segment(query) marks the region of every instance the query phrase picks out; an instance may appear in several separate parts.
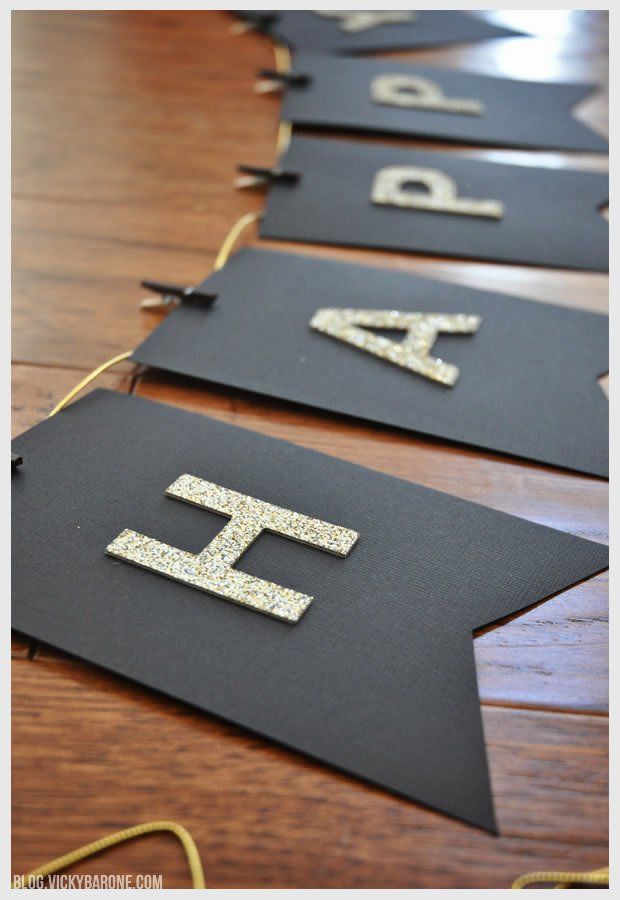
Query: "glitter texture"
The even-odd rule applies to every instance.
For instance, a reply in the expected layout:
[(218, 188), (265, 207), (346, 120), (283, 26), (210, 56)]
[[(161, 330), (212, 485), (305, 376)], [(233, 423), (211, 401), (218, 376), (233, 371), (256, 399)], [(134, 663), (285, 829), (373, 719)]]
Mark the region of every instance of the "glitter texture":
[[(407, 166), (389, 166), (378, 171), (373, 181), (371, 192), (371, 199), (374, 204), (395, 206), (420, 210), (499, 219), (503, 217), (503, 203), (493, 200), (481, 200), (459, 197), (456, 182), (440, 170)], [(405, 189), (408, 184), (420, 185), (426, 188), (426, 192), (416, 192)]]
[[(317, 311), (309, 324), (312, 328), (427, 378), (449, 386), (454, 385), (460, 374), (457, 367), (441, 359), (432, 357), (430, 353), (439, 333), (471, 334), (477, 331), (481, 323), (480, 317), (475, 315), (404, 312), (393, 310), (374, 310), (343, 308), (322, 308)], [(399, 329), (408, 332), (400, 343), (368, 331), (369, 327), (383, 329)]]
[(479, 100), (446, 97), (439, 85), (429, 79), (418, 76), (395, 74), (384, 74), (374, 78), (371, 83), (371, 98), (374, 103), (407, 108), (411, 108), (457, 114), (480, 115), (484, 112), (484, 106)]
[(413, 11), (336, 11), (322, 10), (315, 11), (315, 15), (336, 20), (341, 30), (352, 34), (368, 30), (385, 24), (400, 24), (413, 22), (417, 17), (417, 13)]
[(167, 496), (228, 516), (230, 520), (206, 548), (197, 554), (184, 551), (128, 529), (124, 530), (106, 549), (106, 554), (290, 623), (297, 623), (312, 601), (312, 597), (277, 584), (248, 575), (232, 568), (242, 555), (264, 530), (343, 557), (347, 556), (360, 536), (354, 531), (297, 513), (245, 495), (185, 473), (166, 489)]

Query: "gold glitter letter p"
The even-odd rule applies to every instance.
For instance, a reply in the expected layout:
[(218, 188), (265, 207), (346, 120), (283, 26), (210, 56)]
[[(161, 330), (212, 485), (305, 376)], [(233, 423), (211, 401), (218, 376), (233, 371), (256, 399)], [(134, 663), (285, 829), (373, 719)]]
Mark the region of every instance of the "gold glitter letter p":
[(296, 624), (312, 601), (312, 597), (244, 573), (232, 568), (243, 554), (264, 530), (345, 558), (358, 540), (357, 533), (236, 492), (191, 475), (183, 474), (165, 491), (168, 496), (229, 517), (229, 521), (207, 547), (197, 554), (184, 551), (128, 529), (123, 531), (106, 549), (106, 554), (287, 622)]
[[(378, 205), (389, 205), (404, 208), (496, 219), (503, 218), (504, 207), (501, 202), (494, 200), (481, 200), (463, 197), (459, 197), (456, 182), (451, 177), (436, 169), (408, 166), (389, 166), (379, 170), (374, 177), (371, 192), (372, 203)], [(407, 186), (416, 185), (422, 187), (423, 191), (410, 191)]]
[(374, 103), (407, 108), (411, 108), (455, 114), (481, 115), (485, 108), (479, 100), (446, 97), (439, 84), (421, 76), (417, 76), (397, 74), (384, 74), (375, 77), (371, 84), (371, 98)]

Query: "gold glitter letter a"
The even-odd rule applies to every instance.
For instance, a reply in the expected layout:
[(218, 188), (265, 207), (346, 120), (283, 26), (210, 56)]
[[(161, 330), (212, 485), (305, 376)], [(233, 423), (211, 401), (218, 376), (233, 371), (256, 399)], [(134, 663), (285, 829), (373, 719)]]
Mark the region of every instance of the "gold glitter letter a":
[(230, 520), (209, 545), (198, 554), (192, 554), (130, 530), (123, 531), (106, 549), (106, 554), (287, 622), (296, 623), (312, 602), (312, 597), (241, 572), (232, 567), (264, 530), (346, 558), (359, 536), (356, 532), (309, 517), (236, 492), (184, 473), (166, 491), (167, 496), (228, 516)]
[[(399, 312), (394, 310), (373, 310), (342, 308), (322, 308), (317, 311), (310, 322), (311, 328), (343, 341), (422, 376), (449, 386), (454, 385), (460, 373), (457, 367), (440, 359), (431, 356), (430, 352), (440, 332), (449, 333), (471, 334), (478, 330), (481, 320), (477, 315)], [(400, 343), (368, 331), (369, 328), (406, 330), (407, 334)]]

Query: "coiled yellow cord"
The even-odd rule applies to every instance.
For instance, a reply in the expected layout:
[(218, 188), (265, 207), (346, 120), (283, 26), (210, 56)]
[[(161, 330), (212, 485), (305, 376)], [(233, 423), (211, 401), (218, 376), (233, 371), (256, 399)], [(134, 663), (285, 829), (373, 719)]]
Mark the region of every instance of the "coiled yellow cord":
[[(285, 44), (275, 43), (274, 48), (276, 71), (283, 74), (287, 74), (291, 71), (292, 61), (290, 50)], [(292, 134), (292, 124), (287, 121), (280, 121), (278, 131), (276, 142), (276, 151), (279, 158), (289, 147)]]
[[(199, 853), (191, 834), (182, 826), (172, 821), (153, 821), (134, 826), (108, 835), (53, 860), (27, 873), (20, 882), (27, 886), (36, 879), (42, 878), (67, 868), (81, 860), (108, 849), (113, 846), (149, 833), (160, 831), (167, 831), (173, 833), (179, 840), (185, 852), (191, 875), (194, 889), (205, 889), (204, 873)], [(12, 887), (16, 886), (15, 878)]]
[(551, 883), (556, 883), (555, 888), (568, 888), (575, 884), (609, 886), (609, 868), (604, 868), (590, 872), (534, 872), (523, 875), (516, 879), (512, 885), (512, 889), (521, 889), (530, 884)]
[[(29, 886), (34, 881), (63, 870), (78, 862), (123, 842), (157, 831), (167, 831), (173, 833), (179, 840), (185, 852), (191, 875), (193, 889), (205, 889), (204, 873), (199, 853), (191, 834), (183, 826), (171, 821), (154, 821), (134, 826), (108, 835), (53, 860), (31, 871), (18, 880), (25, 886)], [(531, 884), (554, 883), (556, 888), (568, 888), (575, 884), (604, 886), (609, 886), (609, 868), (603, 868), (589, 872), (534, 872), (519, 876), (512, 885), (512, 889), (521, 889)], [(13, 880), (13, 886), (17, 886), (17, 879)]]

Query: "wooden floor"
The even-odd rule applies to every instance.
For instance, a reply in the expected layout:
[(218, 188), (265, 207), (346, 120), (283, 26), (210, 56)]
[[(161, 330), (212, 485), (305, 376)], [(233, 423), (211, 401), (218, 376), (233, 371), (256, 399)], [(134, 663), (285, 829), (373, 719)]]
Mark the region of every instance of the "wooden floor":
[[(607, 578), (603, 574), (475, 638), (475, 650), (500, 837), (495, 837), (387, 794), (52, 650), (15, 635), (13, 645), (13, 873), (22, 872), (112, 830), (150, 819), (174, 819), (191, 829), (203, 857), (208, 887), (506, 887), (519, 873), (534, 869), (588, 869), (607, 865)], [(15, 434), (42, 419), (62, 396), (96, 364), (137, 344), (158, 322), (158, 314), (139, 310), (142, 277), (192, 284), (208, 275), (221, 241), (238, 215), (261, 206), (261, 195), (233, 191), (231, 184), (236, 162), (270, 165), (275, 159), (278, 100), (251, 92), (256, 69), (274, 65), (269, 40), (254, 34), (232, 35), (230, 15), (217, 12), (21, 12), (13, 13), (13, 278), (13, 401)], [(607, 540), (607, 485), (602, 481), (310, 413), (286, 405), (147, 375), (136, 378), (126, 363), (100, 379), (100, 384), (196, 410), (598, 541)], [(527, 12), (486, 15), (534, 33), (531, 38), (500, 40), (407, 54), (404, 58), (532, 79), (607, 81), (607, 20), (605, 12)], [(607, 276), (375, 253), (290, 247), (297, 250), (394, 266), (456, 282), (595, 311), (607, 309)], [(173, 838), (157, 834), (81, 864), (74, 871), (98, 873), (162, 872), (166, 888), (190, 886), (185, 861)], [(604, 170), (606, 157), (458, 147), (472, 157)], [(582, 102), (577, 115), (606, 134), (608, 97), (603, 91)]]

